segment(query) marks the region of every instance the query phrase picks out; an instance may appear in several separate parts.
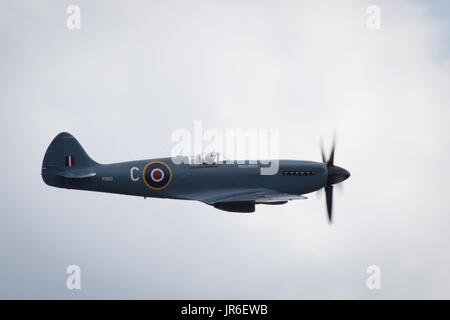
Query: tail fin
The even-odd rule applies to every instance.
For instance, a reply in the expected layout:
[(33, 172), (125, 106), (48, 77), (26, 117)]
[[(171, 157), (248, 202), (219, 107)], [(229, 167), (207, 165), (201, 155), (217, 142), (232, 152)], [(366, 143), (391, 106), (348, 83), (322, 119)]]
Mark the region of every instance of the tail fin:
[(95, 172), (94, 167), (99, 164), (97, 163), (89, 157), (77, 140), (70, 134), (66, 132), (62, 132), (55, 137), (49, 146), (45, 154), (41, 171), (44, 182), (49, 185), (57, 187), (64, 187), (64, 179), (68, 178), (72, 179), (77, 178), (86, 178), (95, 176)]

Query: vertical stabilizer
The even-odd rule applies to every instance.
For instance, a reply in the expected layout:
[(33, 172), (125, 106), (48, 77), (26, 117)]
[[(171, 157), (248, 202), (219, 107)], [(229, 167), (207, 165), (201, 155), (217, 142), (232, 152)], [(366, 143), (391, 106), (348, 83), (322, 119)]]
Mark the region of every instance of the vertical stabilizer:
[(66, 132), (62, 132), (55, 137), (49, 146), (44, 157), (41, 174), (45, 183), (52, 186), (59, 187), (64, 187), (64, 178), (87, 178), (95, 175), (94, 167), (98, 164), (88, 156), (78, 141), (70, 134)]

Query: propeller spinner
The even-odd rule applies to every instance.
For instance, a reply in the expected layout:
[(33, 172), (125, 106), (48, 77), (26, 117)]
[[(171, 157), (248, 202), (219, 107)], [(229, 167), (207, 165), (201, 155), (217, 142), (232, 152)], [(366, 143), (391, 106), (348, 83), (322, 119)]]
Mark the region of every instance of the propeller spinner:
[(326, 159), (325, 154), (322, 146), (322, 161), (327, 165), (328, 173), (328, 177), (326, 185), (324, 187), (326, 195), (326, 199), (327, 211), (330, 224), (332, 221), (333, 194), (333, 185), (342, 182), (350, 177), (350, 173), (343, 168), (334, 165), (335, 144), (334, 140), (331, 151), (331, 153), (329, 158), (327, 162)]

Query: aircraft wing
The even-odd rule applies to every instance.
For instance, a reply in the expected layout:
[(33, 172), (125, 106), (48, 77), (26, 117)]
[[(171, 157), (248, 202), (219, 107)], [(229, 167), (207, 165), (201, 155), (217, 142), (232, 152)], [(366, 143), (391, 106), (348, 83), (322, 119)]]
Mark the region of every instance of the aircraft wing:
[(219, 193), (218, 191), (199, 194), (194, 195), (190, 195), (188, 198), (195, 200), (201, 201), (208, 204), (219, 203), (233, 202), (246, 201), (251, 201), (257, 203), (270, 203), (301, 199), (308, 199), (304, 196), (300, 195), (280, 193), (269, 189), (249, 189), (235, 191), (237, 190), (222, 191)]
[(255, 200), (256, 203), (270, 203), (277, 202), (294, 200), (307, 199), (307, 197), (301, 195), (289, 194), (281, 194), (277, 193), (279, 194), (271, 194), (259, 197), (258, 196)]

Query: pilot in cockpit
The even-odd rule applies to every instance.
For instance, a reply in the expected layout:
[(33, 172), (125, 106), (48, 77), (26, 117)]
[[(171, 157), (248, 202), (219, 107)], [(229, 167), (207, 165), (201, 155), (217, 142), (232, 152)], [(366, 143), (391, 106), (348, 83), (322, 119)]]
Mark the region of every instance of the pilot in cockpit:
[(208, 153), (207, 153), (203, 155), (203, 164), (211, 165), (217, 163), (219, 158), (219, 153), (213, 151)]

